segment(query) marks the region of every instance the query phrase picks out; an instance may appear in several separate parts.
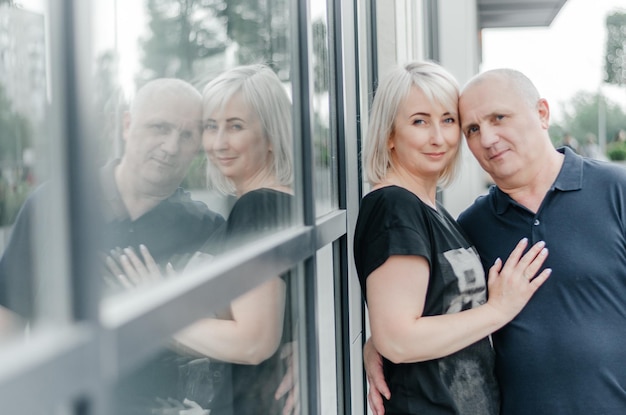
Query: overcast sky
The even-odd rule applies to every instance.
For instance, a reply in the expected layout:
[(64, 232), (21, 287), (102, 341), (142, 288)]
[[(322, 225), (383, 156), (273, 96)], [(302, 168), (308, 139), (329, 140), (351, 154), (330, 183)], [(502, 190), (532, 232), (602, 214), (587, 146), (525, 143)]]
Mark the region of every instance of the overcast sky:
[[(605, 23), (606, 17), (612, 11), (619, 9), (626, 12), (626, 0), (568, 0), (550, 26), (545, 28), (503, 29), (489, 29), (483, 31), (483, 63), (480, 70), (485, 70), (500, 67), (511, 67), (522, 71), (533, 80), (540, 92), (551, 104), (553, 116), (558, 119), (561, 115), (559, 103), (568, 101), (578, 90), (597, 91), (602, 83), (606, 35)], [(603, 91), (614, 101), (626, 107), (626, 88), (603, 86)]]

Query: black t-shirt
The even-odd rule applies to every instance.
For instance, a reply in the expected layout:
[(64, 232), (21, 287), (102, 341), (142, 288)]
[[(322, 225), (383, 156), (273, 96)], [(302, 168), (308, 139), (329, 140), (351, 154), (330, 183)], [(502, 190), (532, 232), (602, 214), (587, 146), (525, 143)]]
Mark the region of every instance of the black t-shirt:
[[(366, 277), (393, 255), (413, 255), (425, 257), (431, 266), (423, 316), (432, 316), (453, 313), (473, 308), (486, 302), (486, 284), (484, 272), (477, 254), (453, 218), (439, 204), (436, 210), (426, 205), (412, 193), (398, 186), (390, 186), (375, 190), (363, 198), (354, 236), (354, 254), (356, 266), (363, 293), (366, 299)], [(385, 401), (385, 414), (482, 414), (499, 414), (499, 396), (494, 374), (494, 355), (489, 340), (486, 338), (446, 357), (418, 363), (395, 364), (383, 358), (383, 370), (391, 391), (391, 401)]]
[[(239, 415), (251, 415), (262, 414), (266, 415), (281, 414), (284, 402), (275, 400), (274, 395), (287, 369), (287, 362), (280, 357), (281, 347), (271, 357), (257, 365), (234, 364), (213, 361), (213, 366), (206, 365), (207, 372), (202, 376), (209, 379), (214, 378), (209, 372), (221, 367), (220, 371), (231, 378), (227, 380), (225, 376), (209, 405), (212, 415), (234, 414)], [(234, 205), (225, 224), (221, 226), (203, 246), (201, 251), (212, 256), (237, 247), (254, 239), (268, 235), (291, 224), (293, 213), (293, 195), (270, 189), (263, 188), (248, 192), (240, 197)], [(285, 316), (284, 314), (282, 345), (292, 340), (292, 329), (289, 272), (280, 276), (286, 282)]]

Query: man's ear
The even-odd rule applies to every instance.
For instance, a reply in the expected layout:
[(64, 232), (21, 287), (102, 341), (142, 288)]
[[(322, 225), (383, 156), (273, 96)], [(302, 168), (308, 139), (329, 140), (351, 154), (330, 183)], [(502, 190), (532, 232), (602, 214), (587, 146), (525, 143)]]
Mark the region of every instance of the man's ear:
[(122, 119), (123, 124), (123, 128), (122, 135), (125, 141), (128, 139), (129, 132), (131, 124), (131, 116), (130, 112), (126, 111), (125, 111), (123, 115), (123, 121)]
[(542, 127), (546, 129), (546, 131), (549, 127), (550, 112), (549, 105), (546, 99), (542, 98), (538, 101), (537, 105), (537, 109), (541, 122)]

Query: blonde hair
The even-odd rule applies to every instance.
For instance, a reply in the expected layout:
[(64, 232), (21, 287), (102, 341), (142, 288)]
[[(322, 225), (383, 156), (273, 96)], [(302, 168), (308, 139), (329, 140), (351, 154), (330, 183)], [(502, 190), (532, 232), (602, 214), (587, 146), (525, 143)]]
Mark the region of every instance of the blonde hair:
[[(288, 186), (293, 182), (291, 102), (281, 82), (275, 73), (267, 66), (259, 64), (244, 66), (239, 66), (224, 72), (207, 84), (203, 91), (203, 113), (207, 114), (222, 109), (234, 95), (240, 93), (245, 103), (259, 117), (263, 130), (264, 138), (267, 139), (272, 149), (271, 156), (272, 169), (278, 184)], [(220, 172), (218, 168), (209, 161), (207, 165), (207, 180), (209, 188), (214, 188), (226, 194), (235, 194), (234, 184)]]
[[(368, 131), (364, 151), (364, 168), (368, 182), (373, 185), (383, 181), (392, 165), (388, 141), (394, 130), (394, 123), (400, 106), (410, 93), (412, 87), (416, 87), (421, 90), (430, 102), (439, 104), (452, 113), (458, 114), (459, 86), (454, 77), (446, 70), (438, 64), (427, 61), (409, 63), (401, 67), (397, 67), (390, 71), (381, 81), (375, 94), (370, 114)], [(440, 178), (440, 183), (444, 186), (449, 184), (454, 180), (461, 156), (460, 145), (456, 156), (443, 171)]]

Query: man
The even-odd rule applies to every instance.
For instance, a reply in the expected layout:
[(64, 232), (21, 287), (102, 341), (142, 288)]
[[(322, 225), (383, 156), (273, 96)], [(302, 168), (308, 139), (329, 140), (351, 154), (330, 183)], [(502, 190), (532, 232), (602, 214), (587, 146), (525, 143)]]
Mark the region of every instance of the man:
[[(520, 238), (528, 237), (532, 243), (543, 239), (550, 248), (550, 254), (544, 265), (553, 269), (552, 275), (513, 321), (492, 336), (496, 355), (496, 373), (500, 383), (502, 402), (501, 413), (505, 415), (556, 415), (623, 414), (626, 410), (626, 298), (626, 170), (620, 167), (580, 157), (568, 148), (553, 149), (548, 132), (549, 107), (529, 79), (517, 71), (503, 69), (486, 72), (473, 78), (462, 91), (459, 103), (462, 127), (470, 149), (482, 167), (497, 184), (460, 215), (458, 221), (478, 250), (486, 270), (498, 257), (505, 258)], [(375, 414), (383, 413), (381, 392), (388, 396), (380, 365), (380, 358), (369, 341), (365, 346), (364, 356), (371, 388), (369, 399)]]

